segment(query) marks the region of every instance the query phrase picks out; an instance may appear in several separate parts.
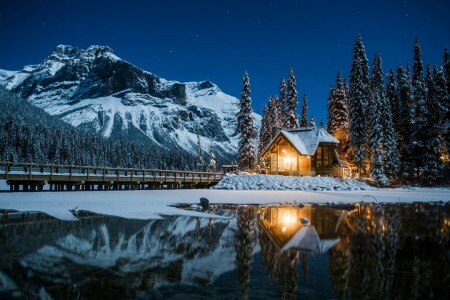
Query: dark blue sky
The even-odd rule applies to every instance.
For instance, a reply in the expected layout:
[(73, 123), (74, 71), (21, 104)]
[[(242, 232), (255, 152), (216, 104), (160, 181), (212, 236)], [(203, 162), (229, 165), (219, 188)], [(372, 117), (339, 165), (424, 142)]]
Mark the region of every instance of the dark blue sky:
[(450, 47), (450, 0), (410, 1), (387, 0), (379, 1), (271, 0), (245, 1), (235, 0), (183, 1), (179, 0), (139, 1), (130, 0), (90, 1), (81, 0), (39, 1), (3, 0), (0, 9), (0, 69), (17, 70), (28, 64), (40, 63), (59, 44), (68, 44), (81, 48), (94, 44), (110, 46), (118, 56), (144, 69), (167, 79), (183, 81), (197, 81), (209, 79), (217, 84), (224, 92), (239, 97), (243, 72), (248, 71), (250, 77), (254, 110), (261, 113), (261, 108), (271, 94), (278, 94), (279, 83), (282, 77), (287, 76), (290, 67), (294, 66), (300, 98), (305, 91), (309, 97), (310, 115), (315, 114), (317, 122), (321, 118), (326, 118), (326, 104), (329, 89), (339, 70), (347, 77), (351, 63), (353, 45), (358, 32), (362, 35), (370, 63), (375, 53), (381, 53), (385, 73), (390, 69), (412, 60), (413, 42), (417, 35), (421, 43), (424, 62), (441, 65), (444, 47)]

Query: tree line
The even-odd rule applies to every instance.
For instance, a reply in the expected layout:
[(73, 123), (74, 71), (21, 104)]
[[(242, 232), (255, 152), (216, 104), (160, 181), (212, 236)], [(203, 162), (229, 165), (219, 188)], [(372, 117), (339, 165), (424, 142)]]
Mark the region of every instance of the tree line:
[[(448, 50), (444, 49), (443, 66), (424, 66), (419, 41), (415, 40), (413, 69), (399, 65), (396, 71), (390, 69), (385, 77), (380, 53), (375, 55), (371, 69), (366, 55), (362, 37), (358, 35), (353, 50), (353, 57), (348, 84), (338, 72), (335, 84), (331, 87), (328, 98), (328, 132), (340, 140), (339, 151), (343, 157), (356, 166), (358, 176), (369, 176), (379, 184), (400, 183), (431, 185), (444, 182), (446, 169), (450, 160), (449, 148), (450, 132), (450, 62)], [(249, 76), (245, 73), (242, 86), (240, 109), (237, 115), (237, 123), (236, 134), (241, 135), (238, 151), (238, 161), (243, 169), (252, 169), (258, 159), (260, 165), (268, 164), (260, 158), (272, 138), (273, 127), (285, 128), (316, 127), (314, 116), (308, 122), (308, 103), (307, 94), (303, 95), (301, 118), (297, 115), (298, 97), (295, 75), (291, 67), (287, 84), (284, 78), (280, 84), (280, 96), (269, 96), (268, 103), (263, 106), (262, 124), (259, 134), (259, 146), (255, 148), (258, 138), (252, 115)], [(323, 120), (319, 126), (324, 127)]]
[(268, 103), (263, 106), (262, 122), (259, 134), (259, 139), (252, 113), (249, 75), (245, 73), (243, 79), (240, 104), (240, 109), (237, 115), (237, 123), (236, 134), (240, 134), (240, 140), (238, 150), (238, 162), (242, 168), (251, 170), (257, 161), (261, 165), (265, 165), (267, 162), (261, 160), (262, 153), (269, 144), (272, 137), (272, 131), (274, 127), (291, 129), (310, 126), (316, 127), (314, 116), (308, 122), (308, 102), (306, 93), (303, 97), (301, 118), (297, 113), (298, 105), (298, 95), (296, 78), (292, 66), (288, 76), (288, 81), (282, 78), (279, 89), (279, 96), (273, 95), (269, 97)]
[(450, 66), (448, 50), (444, 50), (443, 64), (441, 67), (428, 65), (424, 68), (419, 41), (415, 40), (413, 68), (412, 72), (408, 63), (406, 67), (399, 65), (396, 71), (390, 69), (385, 78), (382, 66), (382, 60), (380, 54), (375, 55), (370, 73), (362, 37), (358, 35), (353, 51), (353, 58), (348, 85), (342, 78), (342, 74), (338, 73), (335, 84), (330, 89), (328, 100), (328, 131), (341, 141), (340, 150), (342, 155), (350, 161), (355, 163), (360, 173), (368, 172), (373, 180), (384, 185), (389, 182), (416, 183), (427, 185), (441, 183), (444, 178), (444, 168), (449, 159), (449, 133), (448, 124), (449, 120)]

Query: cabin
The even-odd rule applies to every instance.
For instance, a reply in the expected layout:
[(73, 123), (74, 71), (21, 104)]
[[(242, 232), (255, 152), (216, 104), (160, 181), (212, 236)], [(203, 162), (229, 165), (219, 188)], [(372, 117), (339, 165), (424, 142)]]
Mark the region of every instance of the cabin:
[(266, 170), (267, 174), (272, 174), (298, 176), (318, 176), (351, 177), (351, 170), (348, 165), (339, 156), (337, 152), (337, 146), (340, 142), (322, 128), (310, 127), (304, 127), (293, 129), (279, 129), (275, 128), (272, 136), (272, 140), (263, 152), (262, 156), (262, 160), (267, 162), (268, 166)]

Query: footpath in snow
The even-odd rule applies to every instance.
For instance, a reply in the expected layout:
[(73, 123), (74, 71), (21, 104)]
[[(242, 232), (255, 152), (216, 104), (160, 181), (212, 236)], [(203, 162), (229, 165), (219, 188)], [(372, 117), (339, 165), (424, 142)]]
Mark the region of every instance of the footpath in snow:
[(314, 191), (347, 191), (370, 190), (376, 190), (376, 188), (370, 186), (364, 182), (352, 179), (342, 179), (327, 177), (313, 177), (307, 176), (303, 177), (293, 176), (271, 175), (244, 175), (226, 174), (223, 178), (213, 189), (240, 190), (281, 190)]

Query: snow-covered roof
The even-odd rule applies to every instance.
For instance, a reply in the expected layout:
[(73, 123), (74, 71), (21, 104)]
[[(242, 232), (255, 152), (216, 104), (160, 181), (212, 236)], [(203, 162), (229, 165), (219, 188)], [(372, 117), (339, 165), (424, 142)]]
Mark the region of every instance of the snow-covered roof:
[(269, 146), (277, 139), (279, 135), (283, 135), (302, 155), (314, 155), (318, 145), (321, 142), (333, 143), (337, 144), (340, 142), (322, 128), (310, 127), (305, 128), (289, 129), (284, 129), (279, 132), (274, 138), (269, 145)]

